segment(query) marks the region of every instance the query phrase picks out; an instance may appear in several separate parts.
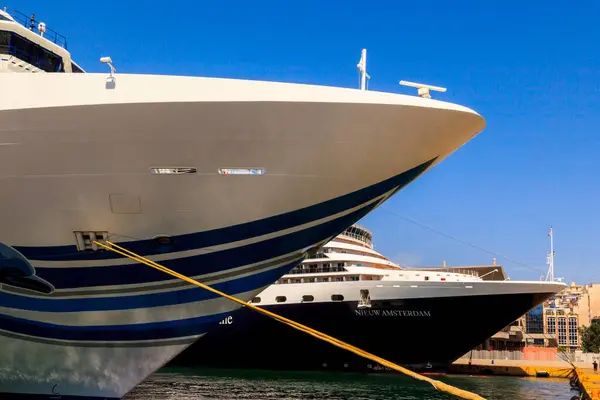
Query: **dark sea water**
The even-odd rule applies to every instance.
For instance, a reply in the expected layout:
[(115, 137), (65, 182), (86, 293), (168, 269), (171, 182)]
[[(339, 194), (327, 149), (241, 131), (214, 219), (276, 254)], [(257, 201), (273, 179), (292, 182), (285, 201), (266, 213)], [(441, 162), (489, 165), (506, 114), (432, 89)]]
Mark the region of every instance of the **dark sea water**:
[[(325, 400), (448, 400), (456, 398), (439, 392), (428, 384), (401, 375), (333, 373), (319, 372), (281, 372), (246, 370), (215, 370), (165, 369), (149, 378), (126, 396), (124, 400), (169, 400), (228, 399)], [(570, 390), (568, 379), (536, 378), (490, 377), (455, 376), (432, 377), (457, 387), (474, 392), (489, 400), (569, 400), (579, 392)]]

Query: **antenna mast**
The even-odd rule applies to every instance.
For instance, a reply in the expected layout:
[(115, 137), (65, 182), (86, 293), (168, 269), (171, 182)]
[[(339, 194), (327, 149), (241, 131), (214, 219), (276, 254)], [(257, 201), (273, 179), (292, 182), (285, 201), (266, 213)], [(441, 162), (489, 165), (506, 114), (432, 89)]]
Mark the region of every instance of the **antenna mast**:
[(363, 49), (361, 54), (361, 58), (357, 66), (358, 69), (361, 74), (361, 79), (360, 90), (365, 91), (366, 89), (366, 80), (371, 78), (370, 77), (366, 72), (367, 70), (367, 50)]
[(548, 255), (547, 259), (547, 263), (549, 266), (548, 271), (546, 277), (546, 281), (553, 281), (555, 280), (554, 275), (554, 253), (553, 240), (552, 227), (550, 227), (549, 234), (548, 234), (550, 238), (550, 252)]

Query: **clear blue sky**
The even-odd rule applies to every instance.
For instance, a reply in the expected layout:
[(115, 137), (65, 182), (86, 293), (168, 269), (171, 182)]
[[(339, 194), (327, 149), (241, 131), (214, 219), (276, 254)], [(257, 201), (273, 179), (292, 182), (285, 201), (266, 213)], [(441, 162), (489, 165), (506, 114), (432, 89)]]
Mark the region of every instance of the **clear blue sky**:
[(118, 72), (190, 75), (285, 81), (356, 88), (358, 80), (356, 66), (362, 48), (367, 48), (371, 90), (413, 93), (397, 84), (402, 79), (446, 86), (449, 91), (434, 97), (472, 107), (488, 120), (485, 131), (361, 222), (375, 234), (376, 249), (405, 265), (461, 265), (490, 263), (493, 256), (402, 219), (406, 217), (497, 254), (512, 279), (538, 279), (541, 274), (520, 264), (546, 271), (549, 225), (554, 227), (557, 275), (579, 282), (600, 281), (600, 262), (595, 254), (600, 237), (600, 51), (599, 2), (585, 0), (576, 2), (520, 1), (487, 2), (483, 1), (376, 1), (307, 0), (239, 1), (68, 1), (14, 0), (6, 5), (36, 16), (67, 37), (74, 59), (89, 72), (105, 71), (98, 58), (110, 54)]

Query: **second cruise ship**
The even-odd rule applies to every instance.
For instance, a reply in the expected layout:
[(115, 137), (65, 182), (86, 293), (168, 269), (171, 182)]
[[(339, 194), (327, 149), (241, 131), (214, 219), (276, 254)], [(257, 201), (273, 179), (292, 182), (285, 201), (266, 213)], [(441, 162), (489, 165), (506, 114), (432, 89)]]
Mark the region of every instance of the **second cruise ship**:
[[(385, 359), (416, 370), (432, 371), (441, 370), (525, 313), (564, 288), (563, 282), (508, 281), (501, 266), (448, 268), (402, 268), (373, 249), (371, 232), (361, 226), (352, 226), (251, 300), (253, 304), (327, 334)], [(241, 309), (224, 318), (217, 328), (173, 360), (172, 365), (214, 367), (306, 370), (381, 371), (387, 369), (366, 359), (322, 341), (249, 309)]]

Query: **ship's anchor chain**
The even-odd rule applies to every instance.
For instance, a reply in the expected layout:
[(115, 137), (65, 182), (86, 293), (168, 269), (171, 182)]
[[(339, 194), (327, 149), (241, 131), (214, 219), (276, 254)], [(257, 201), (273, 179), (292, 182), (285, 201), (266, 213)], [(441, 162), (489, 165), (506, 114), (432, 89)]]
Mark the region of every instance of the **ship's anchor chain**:
[(576, 374), (572, 374), (574, 375), (570, 378), (570, 384), (571, 388), (578, 388), (578, 379)]
[[(577, 374), (575, 369), (574, 368), (571, 372), (572, 376), (570, 377), (569, 382), (572, 391), (573, 390), (579, 390), (579, 378)], [(572, 396), (570, 400), (589, 400), (588, 395), (587, 397), (585, 393), (579, 393), (581, 394)]]

